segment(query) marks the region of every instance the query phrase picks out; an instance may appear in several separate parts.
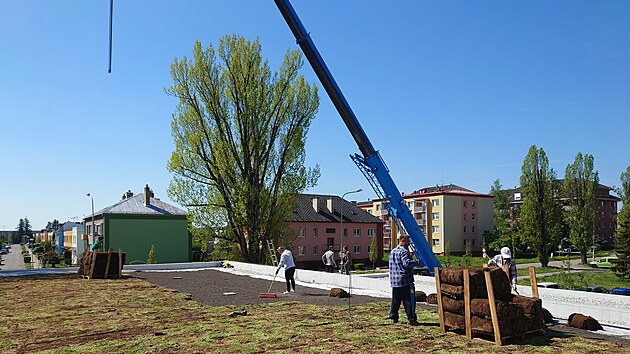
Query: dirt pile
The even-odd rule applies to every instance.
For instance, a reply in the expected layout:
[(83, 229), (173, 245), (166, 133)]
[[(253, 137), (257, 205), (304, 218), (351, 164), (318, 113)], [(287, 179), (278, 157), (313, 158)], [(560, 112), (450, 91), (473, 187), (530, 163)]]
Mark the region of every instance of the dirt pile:
[(343, 289), (339, 288), (332, 288), (330, 291), (329, 295), (330, 297), (345, 298), (349, 298), (350, 296), (348, 292)]
[(425, 292), (416, 290), (415, 292), (415, 296), (416, 302), (426, 302), (427, 296)]
[(603, 328), (599, 322), (593, 318), (579, 313), (574, 313), (569, 316), (568, 321), (568, 325), (576, 328), (594, 331), (597, 330), (603, 330)]

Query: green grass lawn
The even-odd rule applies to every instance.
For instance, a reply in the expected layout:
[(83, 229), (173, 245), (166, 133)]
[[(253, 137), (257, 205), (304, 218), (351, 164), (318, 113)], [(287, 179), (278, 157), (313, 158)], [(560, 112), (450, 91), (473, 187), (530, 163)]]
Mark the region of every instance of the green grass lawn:
[(476, 339), (469, 340), (463, 335), (452, 332), (440, 333), (437, 315), (434, 311), (418, 310), (419, 327), (410, 327), (403, 323), (393, 324), (385, 319), (390, 303), (386, 301), (351, 307), (317, 306), (293, 302), (279, 302), (247, 306), (248, 316), (227, 317), (231, 311), (241, 310), (243, 306), (211, 307), (192, 301), (189, 295), (131, 278), (116, 280), (86, 280), (68, 276), (43, 277), (0, 278), (0, 298), (11, 299), (10, 306), (0, 306), (0, 352), (7, 353), (269, 353), (398, 353), (422, 352), (443, 353), (587, 353), (620, 353), (629, 350), (620, 344), (575, 337), (551, 331), (514, 342), (499, 348), (492, 341)]
[[(569, 289), (574, 290), (586, 287), (587, 286), (601, 286), (610, 289), (617, 287), (630, 287), (630, 281), (622, 281), (609, 270), (604, 270), (592, 271), (588, 270), (586, 271), (575, 271), (565, 272), (537, 278), (537, 282), (553, 282), (557, 283), (561, 289)], [(529, 277), (524, 277), (518, 281), (518, 285), (530, 285)]]

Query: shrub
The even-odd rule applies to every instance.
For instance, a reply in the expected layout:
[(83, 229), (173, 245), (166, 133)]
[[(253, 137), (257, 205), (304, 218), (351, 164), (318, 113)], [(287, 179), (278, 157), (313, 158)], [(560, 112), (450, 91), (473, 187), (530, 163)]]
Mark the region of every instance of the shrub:
[(28, 256), (24, 256), (23, 259), (24, 263), (27, 264), (31, 263), (31, 257), (30, 255)]
[(154, 245), (152, 245), (149, 252), (147, 262), (147, 264), (156, 264), (157, 262), (155, 254), (155, 250)]

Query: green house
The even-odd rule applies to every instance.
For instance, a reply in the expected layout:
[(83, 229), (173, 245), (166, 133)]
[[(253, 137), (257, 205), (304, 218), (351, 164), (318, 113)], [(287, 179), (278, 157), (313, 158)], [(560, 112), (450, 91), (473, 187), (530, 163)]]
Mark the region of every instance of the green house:
[(148, 185), (146, 185), (143, 193), (135, 195), (130, 191), (124, 193), (121, 200), (115, 204), (98, 211), (84, 219), (85, 231), (85, 238), (91, 246), (99, 235), (104, 237), (104, 251), (111, 249), (116, 252), (120, 249), (126, 253), (126, 264), (137, 264), (146, 263), (151, 246), (154, 246), (157, 263), (167, 263), (190, 262), (192, 257), (192, 238), (188, 228), (188, 223), (185, 211), (166, 203), (155, 197)]

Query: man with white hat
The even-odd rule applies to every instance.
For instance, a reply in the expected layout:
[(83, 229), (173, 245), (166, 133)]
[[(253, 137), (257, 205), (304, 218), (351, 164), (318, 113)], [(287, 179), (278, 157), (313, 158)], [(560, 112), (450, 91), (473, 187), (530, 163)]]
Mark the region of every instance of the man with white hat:
[(509, 277), (510, 277), (513, 289), (516, 291), (517, 274), (515, 261), (513, 260), (510, 248), (506, 247), (503, 247), (498, 255), (488, 261), (488, 265), (495, 265), (503, 268), (506, 264), (509, 268)]

